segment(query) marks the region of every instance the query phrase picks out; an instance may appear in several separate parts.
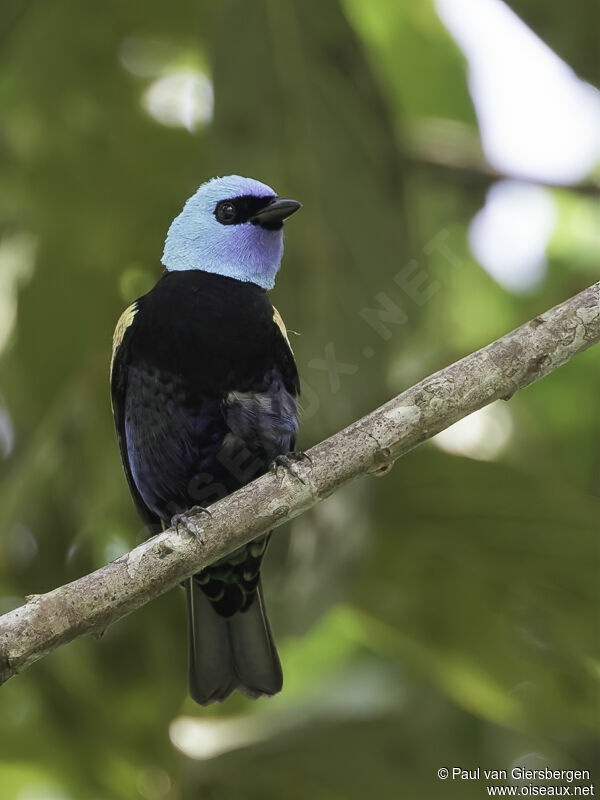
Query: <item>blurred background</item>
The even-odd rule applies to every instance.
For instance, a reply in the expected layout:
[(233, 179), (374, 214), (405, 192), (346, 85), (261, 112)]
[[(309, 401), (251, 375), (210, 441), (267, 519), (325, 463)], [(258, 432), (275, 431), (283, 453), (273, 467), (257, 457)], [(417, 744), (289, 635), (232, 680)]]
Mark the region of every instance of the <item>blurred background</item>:
[[(428, 374), (489, 342), (597, 280), (599, 260), (600, 67), (596, 0), (378, 0), (147, 1), (143, 3), (7, 0), (0, 27), (0, 611), (9, 611), (31, 593), (48, 591), (121, 555), (144, 537), (127, 490), (112, 429), (108, 381), (112, 330), (123, 308), (157, 281), (167, 226), (199, 184), (213, 175), (235, 173), (256, 177), (305, 205), (286, 228), (286, 256), (272, 298), (287, 323), (303, 381), (302, 449), (330, 435)], [(3, 800), (269, 800), (351, 800), (365, 796), (456, 799), (485, 797), (483, 782), (439, 781), (439, 766), (592, 768), (600, 762), (600, 402), (600, 351), (597, 347), (509, 401), (483, 409), (401, 460), (386, 478), (359, 481), (275, 534), (266, 563), (266, 596), (285, 671), (283, 694), (255, 704), (237, 697), (203, 710), (187, 697), (184, 593), (173, 592), (110, 628), (102, 640), (83, 638), (49, 656), (0, 688), (0, 794)]]

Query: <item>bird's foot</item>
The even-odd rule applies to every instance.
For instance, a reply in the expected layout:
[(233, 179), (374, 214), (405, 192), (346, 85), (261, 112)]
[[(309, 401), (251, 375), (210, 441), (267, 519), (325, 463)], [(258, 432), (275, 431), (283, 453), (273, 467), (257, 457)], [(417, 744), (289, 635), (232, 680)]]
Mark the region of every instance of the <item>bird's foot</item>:
[(195, 505), (183, 513), (175, 514), (171, 519), (171, 526), (174, 527), (179, 535), (181, 532), (180, 527), (187, 533), (202, 542), (202, 529), (198, 527), (197, 522), (191, 518), (198, 514), (203, 513), (212, 518), (211, 512), (206, 508), (201, 506)]
[(285, 473), (290, 473), (299, 480), (302, 484), (306, 485), (307, 481), (299, 468), (299, 464), (304, 461), (308, 462), (309, 466), (312, 466), (312, 460), (306, 453), (299, 451), (291, 451), (287, 453), (279, 455), (270, 463), (270, 470), (279, 476), (281, 470)]

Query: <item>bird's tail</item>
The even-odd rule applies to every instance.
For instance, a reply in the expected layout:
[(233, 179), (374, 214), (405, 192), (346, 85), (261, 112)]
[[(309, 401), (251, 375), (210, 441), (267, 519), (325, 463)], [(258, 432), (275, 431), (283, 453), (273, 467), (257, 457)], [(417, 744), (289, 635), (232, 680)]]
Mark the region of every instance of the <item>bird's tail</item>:
[(255, 599), (247, 610), (237, 612), (229, 618), (221, 616), (216, 612), (208, 598), (192, 578), (186, 584), (189, 636), (189, 674), (190, 694), (197, 703), (205, 705), (224, 700), (236, 689), (252, 699), (265, 695), (274, 695), (282, 689), (282, 672), (279, 658), (274, 643), (265, 609), (261, 582), (258, 583)]

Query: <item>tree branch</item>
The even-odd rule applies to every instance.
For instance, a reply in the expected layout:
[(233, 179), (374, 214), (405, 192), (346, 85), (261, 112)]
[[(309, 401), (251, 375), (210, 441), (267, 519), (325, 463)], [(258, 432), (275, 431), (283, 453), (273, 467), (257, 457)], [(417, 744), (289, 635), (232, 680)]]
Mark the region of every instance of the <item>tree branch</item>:
[(312, 448), (308, 453), (311, 460), (298, 464), (299, 476), (266, 474), (211, 507), (211, 518), (202, 513), (193, 519), (199, 537), (178, 533), (172, 528), (148, 540), (124, 556), (86, 576), (43, 595), (34, 595), (22, 606), (0, 617), (0, 684), (57, 647), (87, 633), (101, 633), (107, 626), (167, 591), (212, 562), (262, 534), (299, 515), (357, 477), (385, 472), (400, 456), (467, 415), (497, 399), (509, 399), (514, 392), (542, 378), (600, 340), (600, 282), (581, 293), (541, 315), (484, 348), (435, 373), (345, 429)]

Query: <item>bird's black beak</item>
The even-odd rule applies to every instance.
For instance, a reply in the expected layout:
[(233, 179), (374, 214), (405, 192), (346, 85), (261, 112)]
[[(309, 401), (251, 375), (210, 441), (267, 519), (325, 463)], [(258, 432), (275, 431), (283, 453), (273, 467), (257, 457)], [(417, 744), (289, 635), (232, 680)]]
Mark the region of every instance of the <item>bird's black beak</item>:
[(279, 223), (301, 208), (301, 203), (291, 199), (274, 198), (263, 208), (255, 213), (250, 219), (251, 222), (262, 225), (267, 224)]

